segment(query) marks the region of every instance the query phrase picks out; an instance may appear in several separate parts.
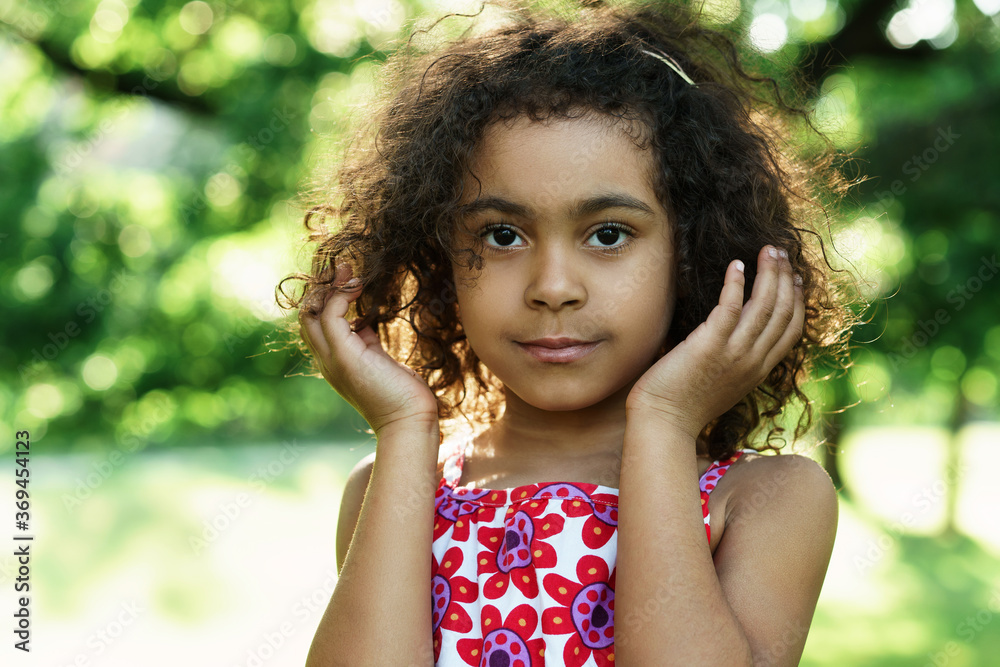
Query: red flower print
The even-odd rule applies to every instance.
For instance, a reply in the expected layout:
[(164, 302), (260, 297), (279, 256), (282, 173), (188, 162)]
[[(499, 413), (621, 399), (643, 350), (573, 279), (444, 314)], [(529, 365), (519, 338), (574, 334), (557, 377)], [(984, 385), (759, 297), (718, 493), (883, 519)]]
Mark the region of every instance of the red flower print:
[(743, 451), (738, 451), (731, 457), (720, 462), (714, 462), (706, 471), (700, 480), (699, 484), (702, 509), (706, 532), (709, 542), (711, 542), (710, 515), (709, 504), (710, 493), (716, 486), (721, 478), (728, 470), (731, 465), (742, 455)]
[(596, 550), (605, 546), (616, 532), (618, 515), (617, 496), (603, 493), (599, 494), (595, 493), (598, 485), (584, 484), (557, 483), (541, 487), (535, 497), (542, 498), (562, 498), (562, 512), (569, 517), (586, 516), (581, 536), (584, 543), (588, 548)]
[(474, 603), (478, 595), (478, 584), (464, 577), (455, 575), (464, 560), (461, 549), (456, 546), (447, 551), (440, 566), (432, 554), (432, 611), (435, 663), (438, 659), (441, 646), (441, 630), (446, 629), (462, 633), (468, 633), (473, 627), (472, 620), (460, 603)]
[(493, 605), (485, 604), (481, 613), (481, 625), (484, 637), (477, 639), (460, 639), (457, 643), (458, 652), (466, 663), (475, 667), (482, 665), (486, 667), (501, 665), (508, 667), (544, 667), (545, 663), (544, 655), (545, 641), (541, 638), (528, 640), (534, 633), (538, 623), (537, 611), (528, 604), (522, 604), (514, 608), (506, 618), (502, 620), (499, 609)]
[(542, 619), (543, 633), (547, 635), (571, 634), (563, 650), (563, 660), (566, 667), (581, 667), (593, 653), (596, 664), (602, 667), (614, 667), (614, 573), (609, 577), (608, 567), (604, 559), (591, 555), (582, 556), (577, 565), (578, 583), (554, 573), (544, 576), (543, 583), (546, 591), (562, 606), (544, 609)]
[[(477, 557), (477, 576), (491, 575), (483, 585), (483, 594), (488, 600), (502, 597), (511, 582), (527, 599), (535, 598), (538, 593), (536, 568), (553, 568), (557, 563), (557, 556), (554, 548), (543, 540), (562, 532), (566, 519), (558, 514), (551, 513), (543, 517), (538, 516), (546, 509), (548, 500), (533, 499), (529, 493), (525, 502), (515, 503), (508, 508), (503, 528), (480, 527), (478, 534), (480, 543), (488, 549), (479, 553)], [(524, 486), (514, 490), (523, 490)]]
[(493, 520), (497, 507), (465, 501), (482, 499), (502, 506), (506, 499), (506, 492), (486, 489), (461, 489), (453, 490), (442, 483), (436, 494), (435, 503), (435, 520), (432, 539), (436, 540), (454, 524), (453, 540), (463, 542), (468, 541), (470, 532), (470, 515), (475, 515), (477, 521), (489, 522)]

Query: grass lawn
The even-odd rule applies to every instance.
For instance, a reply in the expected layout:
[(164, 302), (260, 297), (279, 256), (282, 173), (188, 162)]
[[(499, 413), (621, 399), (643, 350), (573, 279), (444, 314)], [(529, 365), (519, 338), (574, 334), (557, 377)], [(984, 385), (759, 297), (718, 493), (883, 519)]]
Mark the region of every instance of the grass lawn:
[[(32, 462), (32, 654), (14, 653), (9, 636), (0, 652), (0, 663), (52, 667), (127, 666), (300, 667), (336, 580), (334, 537), (342, 485), (352, 465), (374, 449), (372, 444), (325, 446), (285, 443), (267, 446), (182, 448), (124, 456), (121, 460), (97, 457), (33, 455)], [(956, 529), (950, 531), (942, 524), (947, 495), (938, 493), (949, 476), (939, 467), (943, 459), (916, 436), (885, 437), (884, 431), (845, 439), (844, 473), (852, 501), (842, 496), (838, 539), (801, 664), (811, 666), (975, 666), (1000, 664), (1000, 527), (990, 454), (997, 442), (995, 429), (965, 440), (963, 450), (976, 465), (966, 465), (958, 488)], [(12, 579), (18, 575), (11, 548), (0, 555), (0, 598), (6, 614), (15, 607)], [(12, 497), (12, 468), (7, 464), (0, 472), (4, 496)]]

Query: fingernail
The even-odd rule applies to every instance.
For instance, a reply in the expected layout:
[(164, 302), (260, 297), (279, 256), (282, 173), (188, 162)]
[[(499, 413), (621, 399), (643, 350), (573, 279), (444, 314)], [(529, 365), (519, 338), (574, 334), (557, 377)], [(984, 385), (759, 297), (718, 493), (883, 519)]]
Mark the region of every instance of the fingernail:
[(740, 260), (736, 260), (735, 265), (738, 271), (742, 273), (744, 272), (745, 268), (745, 267), (744, 263)]
[(803, 279), (802, 278), (799, 274), (795, 274), (793, 278), (793, 281), (794, 285), (801, 287), (803, 283)]
[(771, 257), (775, 259), (779, 257), (778, 249), (773, 246), (768, 246), (767, 251), (770, 256)]
[(788, 255), (786, 250), (784, 248), (780, 248), (779, 251), (780, 256), (787, 259)]
[(353, 278), (346, 282), (343, 287), (346, 289), (353, 289), (359, 286), (360, 282), (358, 278)]

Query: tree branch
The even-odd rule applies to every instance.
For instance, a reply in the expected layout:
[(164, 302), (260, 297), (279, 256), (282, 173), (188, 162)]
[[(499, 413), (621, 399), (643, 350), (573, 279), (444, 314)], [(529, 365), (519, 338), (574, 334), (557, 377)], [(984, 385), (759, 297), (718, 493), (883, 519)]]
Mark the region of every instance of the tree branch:
[(89, 81), (98, 89), (110, 94), (115, 93), (123, 95), (141, 95), (158, 100), (197, 116), (215, 116), (218, 110), (203, 97), (193, 97), (181, 92), (174, 78), (158, 80), (146, 72), (141, 70), (117, 74), (104, 70), (90, 70), (79, 67), (69, 56), (67, 51), (47, 40), (36, 40), (29, 40), (36, 46), (57, 66), (66, 73), (82, 77)]

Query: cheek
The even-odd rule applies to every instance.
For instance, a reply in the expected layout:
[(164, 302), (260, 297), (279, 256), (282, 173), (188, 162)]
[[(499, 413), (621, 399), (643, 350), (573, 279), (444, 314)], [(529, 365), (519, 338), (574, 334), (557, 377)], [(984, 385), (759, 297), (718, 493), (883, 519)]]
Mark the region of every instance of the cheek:
[(672, 320), (675, 298), (669, 281), (651, 278), (641, 291), (628, 300), (629, 304), (626, 310), (636, 329), (641, 329), (644, 337), (648, 340), (654, 339), (659, 340), (665, 336)]

